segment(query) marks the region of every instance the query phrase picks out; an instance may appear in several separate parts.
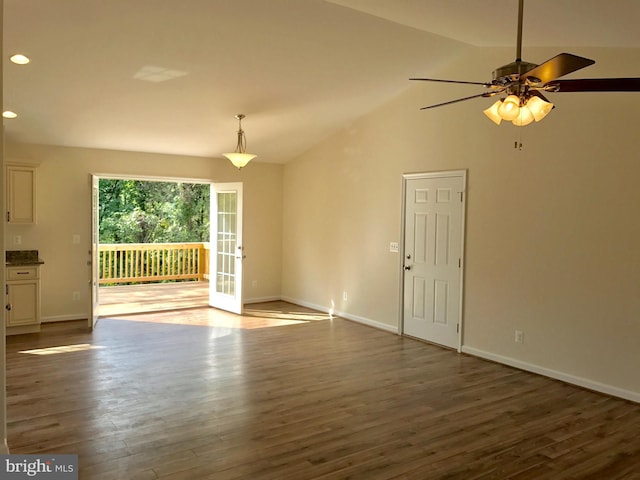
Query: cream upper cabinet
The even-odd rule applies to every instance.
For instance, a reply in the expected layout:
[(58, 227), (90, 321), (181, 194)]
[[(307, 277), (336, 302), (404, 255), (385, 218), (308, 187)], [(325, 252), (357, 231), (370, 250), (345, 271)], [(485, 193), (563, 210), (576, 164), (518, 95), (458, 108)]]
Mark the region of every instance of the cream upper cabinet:
[(36, 223), (36, 167), (23, 165), (7, 165), (7, 173), (6, 177), (7, 187), (7, 198), (6, 202), (7, 208), (7, 221), (11, 224), (31, 224)]

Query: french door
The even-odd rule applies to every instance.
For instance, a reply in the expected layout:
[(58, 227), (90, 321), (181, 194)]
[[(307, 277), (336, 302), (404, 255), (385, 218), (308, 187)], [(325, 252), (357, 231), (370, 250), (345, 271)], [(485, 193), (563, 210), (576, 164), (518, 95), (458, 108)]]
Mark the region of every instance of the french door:
[(242, 293), (242, 280), (244, 252), (242, 241), (242, 183), (211, 184), (211, 236), (210, 243), (211, 247), (210, 262), (210, 285), (209, 300), (210, 306), (238, 314), (242, 313), (243, 298)]

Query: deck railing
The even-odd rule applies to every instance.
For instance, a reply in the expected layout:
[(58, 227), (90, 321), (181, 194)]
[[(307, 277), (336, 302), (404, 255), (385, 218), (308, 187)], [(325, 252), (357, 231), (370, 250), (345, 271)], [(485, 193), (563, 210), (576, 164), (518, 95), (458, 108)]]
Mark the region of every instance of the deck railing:
[(209, 243), (156, 243), (152, 244), (99, 244), (100, 284), (110, 284), (192, 280), (201, 281), (208, 278), (209, 250)]

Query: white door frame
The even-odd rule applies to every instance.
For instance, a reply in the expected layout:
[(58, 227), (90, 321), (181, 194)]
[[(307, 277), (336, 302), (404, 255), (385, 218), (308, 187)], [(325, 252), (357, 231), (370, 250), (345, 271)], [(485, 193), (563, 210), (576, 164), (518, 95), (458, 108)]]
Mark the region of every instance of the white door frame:
[(99, 281), (98, 277), (99, 247), (99, 211), (99, 176), (91, 174), (91, 247), (89, 251), (89, 259), (88, 263), (89, 269), (90, 303), (90, 314), (88, 320), (88, 326), (90, 330), (94, 329), (99, 319)]
[(462, 220), (461, 231), (462, 238), (461, 251), (460, 280), (459, 318), (458, 341), (457, 351), (461, 353), (463, 336), (464, 302), (464, 276), (465, 262), (466, 208), (467, 170), (451, 170), (449, 171), (441, 171), (418, 173), (407, 173), (402, 175), (402, 207), (399, 266), (400, 273), (399, 288), (399, 308), (398, 335), (404, 335), (404, 290), (405, 276), (404, 271), (405, 261), (406, 204), (407, 181), (414, 179), (436, 178), (461, 177), (463, 182)]

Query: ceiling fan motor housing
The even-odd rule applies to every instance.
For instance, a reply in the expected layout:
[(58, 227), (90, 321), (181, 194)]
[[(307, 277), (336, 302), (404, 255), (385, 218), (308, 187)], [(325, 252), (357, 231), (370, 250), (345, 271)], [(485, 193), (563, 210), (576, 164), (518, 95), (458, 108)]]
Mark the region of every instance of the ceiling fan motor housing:
[(539, 65), (519, 60), (517, 60), (506, 65), (499, 67), (493, 71), (493, 80), (498, 83), (507, 84), (519, 80), (519, 76), (537, 67)]

